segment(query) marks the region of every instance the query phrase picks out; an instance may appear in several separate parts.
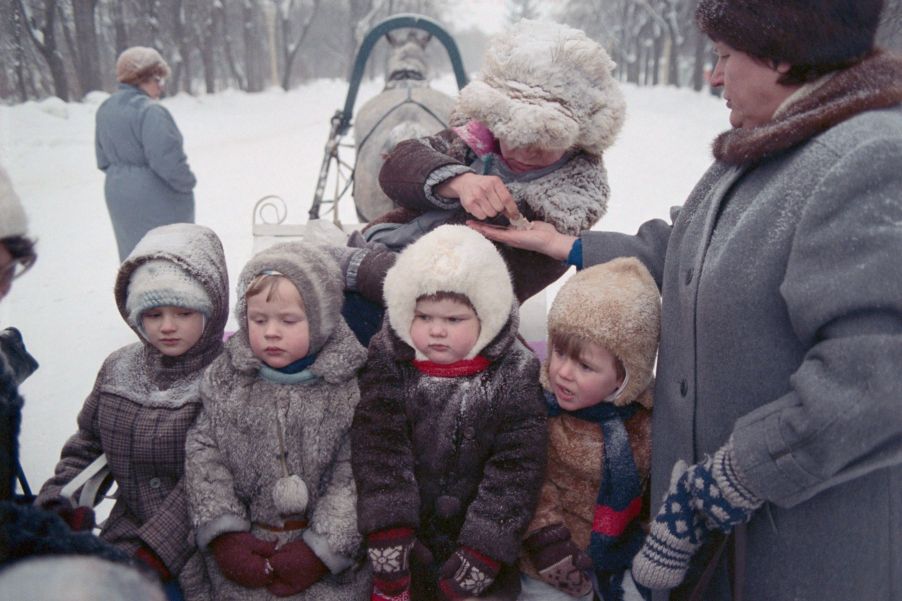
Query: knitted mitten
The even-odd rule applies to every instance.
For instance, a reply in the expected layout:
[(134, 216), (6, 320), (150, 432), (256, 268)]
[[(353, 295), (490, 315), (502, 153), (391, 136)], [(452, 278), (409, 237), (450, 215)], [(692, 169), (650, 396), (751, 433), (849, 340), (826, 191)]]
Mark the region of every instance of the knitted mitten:
[(439, 572), (439, 586), (441, 598), (450, 601), (455, 601), (481, 595), (494, 581), (498, 574), (501, 566), (499, 562), (471, 548), (462, 546), (444, 563)]
[(693, 555), (702, 545), (712, 530), (727, 532), (734, 526), (748, 521), (753, 513), (764, 502), (745, 486), (734, 462), (732, 438), (711, 457), (706, 457), (703, 462), (689, 466), (683, 461), (676, 462), (671, 477), (671, 486), (655, 519), (644, 544), (632, 563), (632, 574), (635, 581), (652, 589), (671, 589), (683, 581)]
[(312, 550), (304, 540), (300, 539), (291, 542), (280, 548), (268, 559), (274, 571), (274, 578), (272, 583), (268, 585), (267, 590), (278, 597), (296, 595), (304, 591), (324, 577), (329, 571), (327, 567)]
[(368, 249), (349, 246), (343, 246), (324, 244), (320, 247), (335, 260), (341, 269), (345, 288), (349, 290), (355, 290), (357, 274), (357, 270), (361, 262), (368, 252)]
[(367, 538), (368, 550), (368, 556), (372, 566), (373, 574), (373, 584), (372, 601), (410, 601), (410, 572), (409, 557), (415, 541), (412, 528), (401, 527), (371, 533)]
[(573, 597), (584, 597), (593, 587), (586, 571), (592, 567), (592, 562), (588, 555), (571, 540), (571, 533), (563, 524), (559, 523), (544, 527), (530, 534), (524, 541), (524, 547), (531, 561), (544, 582)]

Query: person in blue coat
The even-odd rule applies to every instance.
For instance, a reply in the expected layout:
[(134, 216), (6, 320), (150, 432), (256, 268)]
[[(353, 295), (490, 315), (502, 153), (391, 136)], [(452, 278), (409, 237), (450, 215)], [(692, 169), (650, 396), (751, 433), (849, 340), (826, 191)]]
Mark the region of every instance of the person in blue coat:
[(161, 97), (170, 69), (160, 54), (152, 48), (136, 46), (121, 52), (116, 65), (118, 90), (100, 105), (96, 115), (95, 145), (98, 168), (106, 174), (105, 196), (118, 248), (119, 260), (123, 261), (146, 232), (158, 226), (176, 223), (193, 223), (195, 218), (194, 190), (196, 179), (188, 164), (183, 147), (183, 138), (170, 112), (157, 101)]

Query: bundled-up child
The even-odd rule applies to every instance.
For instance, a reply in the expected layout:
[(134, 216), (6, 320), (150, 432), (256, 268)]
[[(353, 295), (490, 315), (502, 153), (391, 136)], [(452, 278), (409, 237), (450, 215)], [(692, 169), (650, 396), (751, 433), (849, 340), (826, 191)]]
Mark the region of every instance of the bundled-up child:
[(92, 512), (73, 507), (60, 494), (63, 487), (104, 452), (118, 488), (117, 498), (100, 537), (153, 567), (174, 595), (179, 587), (185, 599), (209, 599), (209, 587), (201, 557), (192, 541), (185, 488), (185, 438), (201, 407), (199, 390), (202, 371), (221, 353), (223, 333), (228, 314), (228, 279), (223, 249), (217, 235), (206, 227), (190, 224), (174, 224), (149, 230), (120, 267), (115, 286), (115, 299), (121, 315), (141, 339), (107, 357), (78, 417), (78, 431), (66, 442), (54, 475), (44, 485), (35, 503), (59, 511), (74, 528), (91, 528)]
[(240, 329), (229, 339), (221, 357), (206, 371), (201, 390), (203, 411), (188, 436), (186, 478), (197, 545), (204, 550), (216, 600), (289, 598), (301, 600), (339, 601), (365, 598), (370, 579), (359, 552), (361, 539), (357, 528), (355, 487), (351, 470), (349, 431), (359, 397), (356, 376), (367, 355), (340, 316), (342, 293), (339, 266), (320, 248), (300, 243), (278, 244), (253, 256), (239, 277), (236, 313)]
[(362, 398), (352, 426), (352, 461), (358, 489), (358, 518), (361, 532), (366, 536), (373, 573), (373, 598), (381, 601), (484, 598), (513, 600), (519, 588), (516, 563), (523, 534), (532, 516), (544, 472), (546, 440), (546, 412), (539, 383), (539, 363), (533, 353), (517, 339), (518, 309), (505, 263), (492, 244), (466, 226), (450, 225), (437, 228), (404, 250), (384, 281), (387, 317), (379, 333), (371, 341), (367, 363), (360, 380)]
[(641, 597), (630, 576), (629, 567), (642, 542), (648, 506), (653, 371), (659, 336), (660, 304), (658, 288), (646, 268), (635, 258), (621, 258), (577, 272), (559, 291), (548, 314), (549, 355), (542, 367), (541, 377), (549, 412), (549, 448), (547, 473), (536, 514), (528, 528), (521, 561), (523, 590), (520, 601), (591, 600), (595, 594), (604, 601), (636, 600)]

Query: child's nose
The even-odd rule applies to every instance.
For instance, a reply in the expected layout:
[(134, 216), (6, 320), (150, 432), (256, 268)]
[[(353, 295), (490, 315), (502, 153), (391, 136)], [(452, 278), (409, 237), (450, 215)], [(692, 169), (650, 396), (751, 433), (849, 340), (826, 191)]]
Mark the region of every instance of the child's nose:
[(572, 359), (566, 358), (562, 363), (558, 371), (559, 375), (564, 378), (568, 379), (572, 379), (574, 371), (574, 367)]
[(443, 324), (437, 323), (433, 323), (430, 327), (430, 334), (434, 337), (443, 337), (445, 334), (445, 328)]
[(162, 322), (161, 330), (165, 332), (170, 332), (175, 331), (176, 327), (175, 321), (172, 317), (168, 316), (164, 316)]

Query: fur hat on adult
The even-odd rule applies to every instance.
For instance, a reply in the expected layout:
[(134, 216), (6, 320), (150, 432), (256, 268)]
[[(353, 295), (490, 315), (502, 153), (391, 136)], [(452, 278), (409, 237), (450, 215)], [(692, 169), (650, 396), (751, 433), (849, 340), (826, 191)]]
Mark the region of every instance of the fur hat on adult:
[[(623, 364), (626, 374), (624, 383), (612, 401), (615, 405), (625, 405), (637, 400), (644, 404), (652, 402), (650, 395), (641, 395), (652, 383), (654, 364), (658, 346), (660, 329), (660, 295), (656, 283), (644, 265), (637, 258), (623, 257), (579, 271), (564, 284), (553, 301), (548, 316), (549, 336), (560, 334), (576, 337), (602, 346), (615, 355)], [(550, 388), (548, 377), (548, 360), (542, 366), (541, 381), (546, 388)]]
[(343, 281), (341, 271), (336, 261), (323, 248), (307, 243), (292, 242), (276, 244), (258, 253), (246, 264), (239, 277), (237, 302), (235, 313), (242, 330), (246, 334), (247, 312), (247, 291), (256, 276), (266, 273), (284, 276), (298, 289), (302, 299), (308, 323), (310, 341), (309, 354), (317, 353), (330, 338), (342, 318), (340, 312), (343, 301)]
[(6, 171), (0, 165), (0, 240), (12, 237), (27, 235), (27, 219), (20, 200), (13, 187)]
[(151, 77), (155, 76), (166, 78), (170, 76), (170, 68), (160, 54), (154, 48), (135, 46), (127, 49), (121, 53), (117, 60), (116, 67), (117, 82), (134, 85), (138, 85)]
[[(396, 335), (403, 341), (413, 347), (410, 331), (418, 298), (440, 292), (458, 293), (468, 298), (480, 321), (480, 332), (474, 346), (465, 358), (472, 359), (497, 336), (507, 322), (516, 303), (510, 276), (504, 261), (492, 243), (470, 228), (460, 225), (443, 225), (428, 233), (400, 253), (394, 265), (386, 274), (383, 288), (388, 320)], [(425, 359), (423, 355), (417, 350), (417, 359)]]
[(458, 124), (472, 119), (484, 123), (495, 136), (516, 147), (535, 145), (545, 148), (568, 149), (574, 147), (597, 156), (612, 144), (622, 126), (625, 114), (625, 102), (617, 83), (611, 74), (615, 64), (604, 49), (581, 31), (557, 23), (524, 19), (491, 40), (479, 76), (460, 91), (452, 122)]
[(800, 67), (809, 67), (815, 75), (842, 68), (858, 62), (872, 51), (884, 0), (699, 0), (695, 15), (701, 31), (716, 41), (722, 41), (731, 47), (754, 56)]

